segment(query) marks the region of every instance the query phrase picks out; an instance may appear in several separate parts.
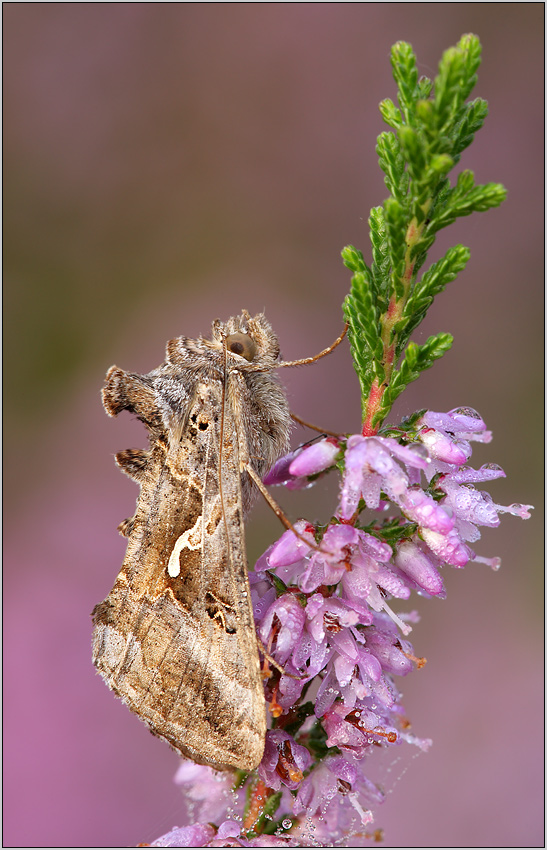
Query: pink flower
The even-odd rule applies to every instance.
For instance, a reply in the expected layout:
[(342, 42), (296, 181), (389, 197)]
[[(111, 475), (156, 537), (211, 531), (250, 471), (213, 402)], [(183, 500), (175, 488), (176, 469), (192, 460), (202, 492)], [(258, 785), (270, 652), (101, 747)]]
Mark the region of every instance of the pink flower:
[(309, 477), (325, 470), (333, 465), (340, 452), (340, 448), (338, 442), (332, 438), (326, 438), (307, 447), (290, 463), (290, 474), (297, 478), (304, 476)]
[(266, 735), (264, 755), (258, 769), (259, 776), (267, 786), (275, 790), (279, 790), (282, 784), (292, 790), (296, 789), (302, 781), (305, 771), (311, 764), (311, 756), (306, 747), (297, 744), (291, 736), (282, 730), (269, 730)]
[(431, 595), (444, 595), (444, 588), (442, 578), (438, 572), (432, 556), (425, 553), (419, 545), (408, 540), (400, 543), (394, 558), (395, 565), (414, 581), (417, 585)]
[(192, 825), (183, 827), (175, 827), (164, 835), (152, 842), (150, 846), (155, 847), (182, 847), (186, 848), (207, 846), (210, 841), (216, 837), (216, 830), (212, 825), (205, 823), (197, 823)]

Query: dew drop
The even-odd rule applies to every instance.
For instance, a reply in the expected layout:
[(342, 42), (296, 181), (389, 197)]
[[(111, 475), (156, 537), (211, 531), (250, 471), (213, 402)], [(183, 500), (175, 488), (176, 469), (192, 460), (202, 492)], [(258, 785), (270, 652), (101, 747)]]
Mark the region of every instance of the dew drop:
[(289, 819), (287, 818), (282, 821), (282, 825), (284, 829), (289, 829), (292, 825), (292, 821)]
[(470, 417), (476, 419), (481, 419), (482, 418), (478, 412), (472, 408), (468, 407), (461, 407), (453, 410), (452, 413), (454, 413)]

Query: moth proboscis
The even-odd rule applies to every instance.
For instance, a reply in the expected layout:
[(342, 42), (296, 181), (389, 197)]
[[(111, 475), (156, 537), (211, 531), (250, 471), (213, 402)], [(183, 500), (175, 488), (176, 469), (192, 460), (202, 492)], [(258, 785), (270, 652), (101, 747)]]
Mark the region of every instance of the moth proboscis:
[(102, 393), (104, 407), (111, 417), (127, 409), (147, 426), (150, 448), (121, 450), (116, 456), (116, 464), (141, 486), (135, 515), (121, 523), (118, 530), (129, 539), (124, 562), (110, 595), (93, 609), (93, 662), (110, 688), (147, 724), (152, 732), (188, 758), (221, 769), (254, 769), (262, 759), (266, 730), (266, 710), (248, 577), (243, 522), (256, 493), (249, 472), (260, 479), (289, 446), (291, 416), (285, 394), (274, 373), (280, 366), (305, 364), (331, 351), (342, 337), (318, 356), (299, 361), (279, 362), (279, 342), (263, 313), (252, 317), (245, 311), (225, 323), (213, 322), (211, 339), (179, 337), (168, 342), (165, 363), (143, 376), (110, 367)]

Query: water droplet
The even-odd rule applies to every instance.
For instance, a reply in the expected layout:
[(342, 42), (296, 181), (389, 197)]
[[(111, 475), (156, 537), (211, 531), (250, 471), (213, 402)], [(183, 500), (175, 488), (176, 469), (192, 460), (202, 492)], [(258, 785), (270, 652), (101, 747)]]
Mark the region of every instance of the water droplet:
[(458, 414), (481, 420), (480, 419), (482, 418), (478, 412), (472, 408), (468, 407), (461, 407), (453, 410), (452, 412)]
[(282, 825), (284, 829), (289, 829), (292, 825), (292, 821), (289, 819), (287, 818), (282, 821)]
[(483, 470), (503, 471), (501, 466), (497, 463), (491, 462), (492, 463), (487, 463), (482, 465), (480, 468)]

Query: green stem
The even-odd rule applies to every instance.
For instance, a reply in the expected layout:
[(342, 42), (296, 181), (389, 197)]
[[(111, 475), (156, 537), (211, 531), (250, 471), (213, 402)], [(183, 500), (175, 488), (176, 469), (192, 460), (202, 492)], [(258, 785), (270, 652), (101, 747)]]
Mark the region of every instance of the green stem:
[[(386, 312), (381, 318), (381, 337), (383, 344), (383, 355), (381, 363), (385, 376), (381, 386), (376, 378), (373, 383), (364, 407), (364, 417), (362, 431), (363, 436), (375, 436), (381, 424), (377, 416), (382, 409), (383, 396), (390, 382), (395, 363), (395, 354), (397, 346), (397, 335), (392, 332), (397, 323), (402, 317), (405, 305), (411, 290), (414, 277), (415, 260), (411, 259), (412, 250), (422, 237), (427, 218), (423, 219), (422, 224), (418, 224), (416, 217), (413, 217), (408, 226), (405, 238), (406, 247), (405, 256), (405, 266), (402, 278), (403, 290), (403, 296), (396, 301), (395, 294), (391, 298)], [(423, 209), (426, 214), (431, 204), (431, 199), (424, 204)]]

